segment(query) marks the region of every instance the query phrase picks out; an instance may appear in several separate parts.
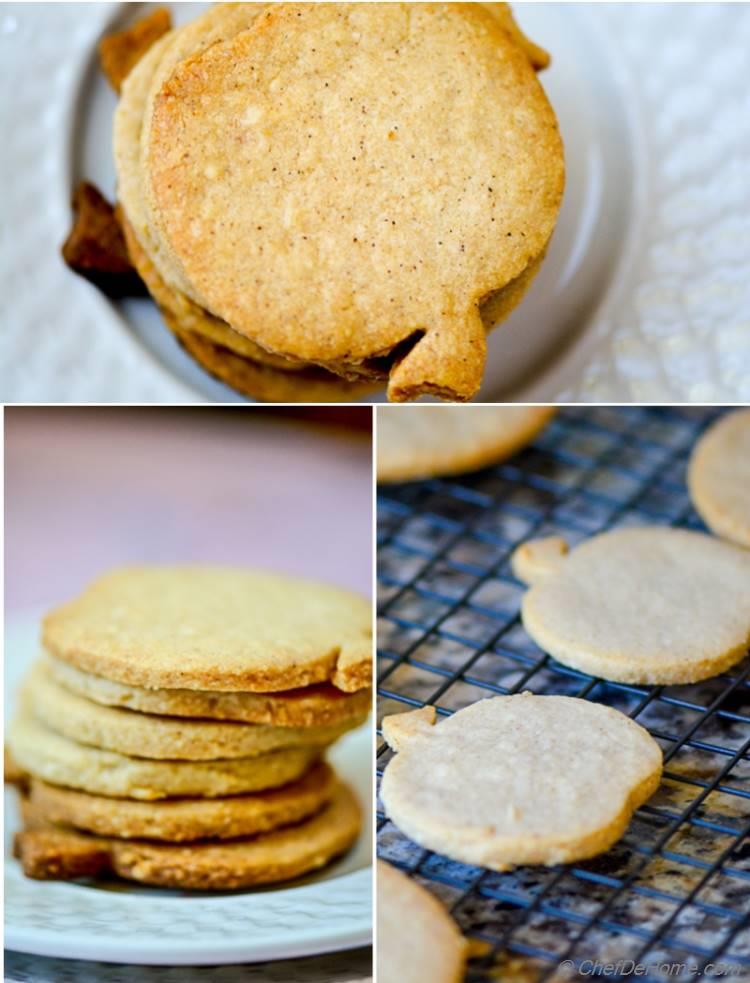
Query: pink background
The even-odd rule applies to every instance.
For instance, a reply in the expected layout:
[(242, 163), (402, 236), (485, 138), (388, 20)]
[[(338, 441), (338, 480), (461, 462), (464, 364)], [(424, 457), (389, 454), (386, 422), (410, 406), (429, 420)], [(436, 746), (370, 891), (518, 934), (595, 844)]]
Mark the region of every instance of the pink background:
[(12, 614), (54, 605), (75, 595), (94, 575), (121, 564), (145, 562), (208, 562), (252, 566), (311, 576), (370, 595), (372, 564), (372, 499), (370, 435), (345, 428), (277, 418), (253, 406), (232, 410), (213, 408), (5, 408), (6, 614)]

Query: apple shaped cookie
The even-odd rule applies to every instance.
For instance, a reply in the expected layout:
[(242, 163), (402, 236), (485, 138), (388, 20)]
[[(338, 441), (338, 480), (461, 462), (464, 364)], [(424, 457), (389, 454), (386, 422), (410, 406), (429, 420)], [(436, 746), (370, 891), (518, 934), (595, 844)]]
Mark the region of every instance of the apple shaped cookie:
[(683, 684), (710, 678), (743, 659), (750, 643), (750, 553), (696, 531), (650, 527), (618, 530), (597, 535), (575, 548), (568, 556), (565, 541), (555, 537), (522, 545), (513, 556), (514, 573), (532, 586), (523, 599), (522, 618), (526, 630), (542, 649), (567, 666), (614, 681), (636, 684)]
[(661, 749), (645, 730), (617, 710), (576, 698), (524, 694), (481, 700), (436, 725), (434, 706), (383, 719), (383, 734), (396, 755), (385, 770), (380, 794), (388, 817), (416, 843), (460, 861), (501, 871), (523, 864), (555, 864), (588, 858), (604, 851), (621, 837), (635, 809), (650, 797), (659, 784), (662, 766)]
[(707, 432), (697, 444), (691, 457), (688, 474), (688, 482), (693, 505), (714, 534), (750, 549), (750, 409), (742, 409), (723, 416)]
[(377, 477), (380, 482), (399, 482), (469, 472), (503, 461), (519, 451), (534, 439), (554, 415), (556, 408), (545, 406), (450, 406), (429, 405), (404, 407), (381, 407), (377, 415)]
[(464, 977), (468, 946), (455, 923), (440, 902), (421, 886), (391, 865), (377, 861), (377, 954), (378, 980), (382, 983), (421, 983), (426, 980), (436, 983), (459, 983)]

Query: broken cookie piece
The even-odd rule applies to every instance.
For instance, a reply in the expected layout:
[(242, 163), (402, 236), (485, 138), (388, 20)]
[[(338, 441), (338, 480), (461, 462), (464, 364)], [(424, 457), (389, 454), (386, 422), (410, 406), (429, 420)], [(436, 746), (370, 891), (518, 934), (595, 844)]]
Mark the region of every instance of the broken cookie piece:
[(92, 184), (83, 181), (75, 190), (72, 203), (74, 214), (73, 226), (62, 248), (63, 259), (70, 268), (96, 285), (110, 297), (141, 296), (145, 294), (145, 286), (131, 264), (122, 232), (115, 209)]
[(139, 20), (130, 27), (122, 31), (113, 33), (104, 37), (99, 44), (99, 54), (101, 69), (115, 91), (119, 94), (123, 82), (132, 69), (155, 42), (171, 29), (171, 16), (167, 8), (159, 8), (148, 16)]

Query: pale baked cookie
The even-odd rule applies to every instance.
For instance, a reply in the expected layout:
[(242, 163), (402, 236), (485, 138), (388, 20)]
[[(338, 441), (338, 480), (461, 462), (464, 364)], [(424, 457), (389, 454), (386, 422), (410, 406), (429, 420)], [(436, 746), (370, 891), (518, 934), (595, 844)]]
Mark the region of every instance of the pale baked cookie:
[(329, 367), (379, 360), (382, 371), (390, 370), (389, 397), (399, 401), (427, 393), (465, 401), (478, 391), (485, 359), (485, 332), (478, 308), (484, 299), (521, 276), (545, 250), (555, 224), (563, 189), (563, 154), (554, 114), (537, 80), (530, 56), (498, 18), (479, 4), (277, 4), (266, 7), (247, 30), (181, 61), (155, 97), (146, 155), (155, 219), (186, 279), (210, 311), (266, 350)]
[(193, 717), (217, 720), (233, 720), (248, 723), (300, 728), (341, 724), (355, 726), (366, 718), (372, 703), (372, 690), (366, 689), (347, 694), (332, 685), (325, 683), (277, 693), (227, 693), (180, 689), (147, 689), (119, 683), (80, 670), (48, 655), (44, 660), (47, 673), (60, 685), (70, 691), (102, 705), (176, 717)]
[(79, 743), (148, 759), (195, 761), (254, 757), (287, 748), (308, 746), (321, 751), (351, 729), (353, 722), (322, 726), (289, 727), (161, 716), (97, 704), (60, 686), (39, 665), (28, 675), (21, 693), (22, 704), (49, 729)]
[(339, 783), (330, 802), (318, 813), (296, 825), (256, 836), (217, 843), (203, 841), (180, 844), (93, 836), (48, 823), (28, 800), (22, 804), (25, 830), (16, 836), (15, 849), (27, 876), (43, 879), (70, 879), (110, 872), (127, 879), (158, 886), (186, 889), (234, 889), (287, 880), (322, 867), (347, 850), (358, 836), (361, 826), (360, 808), (351, 791)]
[(693, 504), (705, 522), (714, 533), (741, 546), (750, 548), (750, 409), (742, 409), (724, 415), (707, 431), (694, 448), (688, 470), (688, 484)]
[(127, 567), (99, 578), (78, 598), (46, 615), (43, 624), (44, 647), (54, 656), (81, 669), (131, 686), (228, 691), (276, 691), (328, 681), (347, 692), (371, 686), (372, 635), (370, 605), (363, 599), (347, 591), (313, 581), (227, 567)]
[(29, 799), (36, 816), (51, 823), (61, 823), (101, 835), (125, 838), (144, 838), (177, 842), (201, 839), (225, 839), (258, 834), (303, 820), (323, 807), (333, 794), (335, 783), (333, 772), (325, 763), (319, 763), (298, 781), (279, 788), (250, 795), (236, 795), (218, 798), (184, 798), (145, 802), (101, 796), (52, 785), (37, 779), (30, 781)]
[(523, 863), (552, 865), (587, 858), (605, 851), (622, 836), (635, 809), (648, 799), (661, 781), (662, 753), (647, 731), (619, 711), (577, 698), (525, 694), (481, 700), (436, 725), (434, 706), (383, 719), (383, 735), (396, 754), (386, 767), (380, 792), (388, 817), (416, 843), (460, 861), (502, 871)]
[(542, 649), (567, 666), (614, 681), (639, 684), (675, 684), (695, 682), (716, 675), (741, 660), (750, 646), (750, 553), (706, 535), (681, 529), (648, 527), (624, 529), (600, 534), (578, 546), (567, 556), (565, 542), (557, 538), (524, 544), (514, 558), (515, 573), (532, 584), (522, 603), (523, 626)]
[(512, 455), (530, 442), (555, 413), (555, 408), (546, 406), (507, 405), (459, 407), (441, 406), (377, 407), (377, 477), (380, 482), (402, 481), (468, 472), (500, 461)]
[(453, 920), (439, 901), (413, 880), (389, 864), (377, 861), (377, 976), (379, 983), (456, 983), (463, 980), (468, 946)]
[(7, 741), (13, 758), (21, 770), (47, 782), (100, 795), (148, 800), (180, 796), (206, 797), (211, 798), (259, 791), (284, 785), (300, 778), (318, 759), (321, 749), (309, 747), (290, 748), (255, 757), (208, 761), (169, 761), (132, 757), (82, 744), (51, 731), (23, 710), (12, 723)]

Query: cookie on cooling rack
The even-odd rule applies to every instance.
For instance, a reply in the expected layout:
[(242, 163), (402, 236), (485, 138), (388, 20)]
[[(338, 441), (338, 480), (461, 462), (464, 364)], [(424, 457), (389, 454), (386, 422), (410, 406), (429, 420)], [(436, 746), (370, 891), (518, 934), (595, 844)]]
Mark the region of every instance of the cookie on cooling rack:
[(379, 407), (377, 417), (377, 477), (380, 482), (405, 481), (472, 471), (506, 459), (530, 443), (556, 412), (555, 407), (543, 406), (510, 405), (506, 406), (477, 406), (461, 407), (437, 406)]
[(689, 491), (694, 505), (708, 527), (718, 536), (750, 549), (750, 409), (741, 409), (721, 417), (696, 444), (691, 457), (688, 472)]
[(522, 602), (523, 625), (539, 647), (567, 666), (614, 681), (635, 684), (690, 684), (716, 675), (743, 659), (750, 643), (750, 553), (701, 533), (668, 527), (646, 527), (604, 532), (586, 541), (568, 553), (565, 541), (556, 537), (524, 544), (515, 552), (512, 565), (517, 576), (531, 585)]
[(622, 836), (635, 809), (652, 796), (661, 778), (662, 758), (660, 748), (646, 730), (617, 710), (579, 698), (525, 694), (482, 700), (459, 711), (436, 725), (434, 706), (384, 718), (383, 735), (396, 754), (385, 769), (380, 792), (387, 816), (407, 835), (422, 846), (463, 862), (502, 871), (523, 864), (551, 865), (588, 858), (605, 851)]
[(422, 983), (428, 979), (431, 983), (458, 983), (463, 979), (468, 950), (468, 945), (451, 917), (437, 899), (413, 880), (389, 864), (377, 861), (377, 956), (378, 980), (382, 983)]

